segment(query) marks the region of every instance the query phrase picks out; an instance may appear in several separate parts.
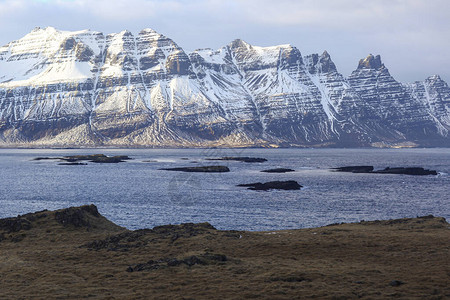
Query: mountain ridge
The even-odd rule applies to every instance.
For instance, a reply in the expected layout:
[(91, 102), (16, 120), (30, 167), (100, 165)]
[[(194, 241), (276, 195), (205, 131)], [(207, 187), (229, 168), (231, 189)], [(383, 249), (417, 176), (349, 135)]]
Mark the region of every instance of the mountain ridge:
[(85, 30), (70, 32), (49, 27), (44, 29), (37, 28), (22, 38), (0, 47), (0, 144), (24, 146), (132, 146), (169, 147), (314, 146), (352, 147), (383, 146), (450, 146), (450, 88), (438, 75), (433, 75), (421, 82), (403, 84), (393, 78), (379, 56), (370, 55), (360, 61), (357, 68), (347, 78), (339, 73), (328, 52), (303, 56), (297, 48), (289, 44), (269, 47), (253, 46), (238, 38), (220, 49), (200, 49), (187, 53), (171, 39), (148, 28), (135, 35), (128, 31), (105, 35), (100, 32)]

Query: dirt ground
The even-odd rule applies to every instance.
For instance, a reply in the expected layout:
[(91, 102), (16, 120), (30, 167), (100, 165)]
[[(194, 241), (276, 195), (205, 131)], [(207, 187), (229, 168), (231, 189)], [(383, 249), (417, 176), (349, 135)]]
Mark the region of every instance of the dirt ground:
[(319, 228), (266, 232), (220, 231), (206, 223), (162, 226), (144, 230), (130, 231), (113, 224), (98, 213), (96, 207), (92, 205), (50, 212), (46, 211), (0, 220), (0, 299), (247, 299), (359, 299), (450, 299), (450, 225), (442, 218), (429, 216), (417, 218), (333, 225)]

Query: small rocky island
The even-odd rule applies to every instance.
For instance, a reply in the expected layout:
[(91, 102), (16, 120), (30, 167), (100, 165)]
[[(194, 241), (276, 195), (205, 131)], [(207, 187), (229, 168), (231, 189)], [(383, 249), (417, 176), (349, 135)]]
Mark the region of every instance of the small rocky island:
[(76, 165), (87, 165), (87, 163), (77, 162), (61, 162), (63, 163), (58, 163), (58, 165), (73, 165), (71, 166)]
[(208, 158), (205, 160), (213, 160), (232, 161), (239, 161), (249, 163), (260, 163), (265, 162), (268, 160), (264, 158), (245, 157), (223, 157), (221, 158)]
[(271, 189), (288, 190), (300, 190), (302, 186), (297, 182), (292, 180), (287, 180), (289, 181), (272, 181), (264, 183), (259, 182), (255, 183), (245, 184), (240, 184), (236, 186), (242, 187), (246, 187), (251, 190), (260, 190), (267, 191)]
[(64, 162), (58, 164), (60, 165), (86, 165), (86, 163), (80, 163), (80, 161), (87, 161), (95, 163), (118, 163), (123, 162), (127, 160), (131, 160), (132, 159), (128, 156), (123, 155), (119, 156), (107, 156), (103, 154), (94, 154), (90, 155), (78, 155), (58, 157), (38, 157), (33, 160), (39, 161), (42, 160), (59, 160)]
[(271, 173), (280, 173), (295, 172), (295, 170), (287, 168), (276, 168), (272, 169), (263, 170), (260, 172)]
[(229, 172), (230, 170), (228, 167), (224, 166), (199, 166), (197, 167), (182, 167), (166, 168), (158, 169), (161, 170), (172, 171), (191, 172), (199, 172), (214, 173)]
[(334, 171), (339, 172), (363, 173), (384, 174), (393, 174), (416, 175), (437, 175), (437, 172), (435, 170), (431, 170), (425, 169), (421, 167), (397, 167), (393, 168), (387, 167), (381, 170), (374, 170), (374, 166), (344, 166), (346, 167), (333, 168)]

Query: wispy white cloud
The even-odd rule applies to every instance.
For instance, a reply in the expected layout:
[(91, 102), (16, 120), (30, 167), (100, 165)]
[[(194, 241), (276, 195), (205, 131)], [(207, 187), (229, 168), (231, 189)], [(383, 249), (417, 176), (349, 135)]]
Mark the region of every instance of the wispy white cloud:
[(318, 52), (326, 49), (331, 53), (339, 68), (344, 74), (348, 74), (356, 65), (358, 60), (370, 52), (380, 53), (393, 74), (404, 80), (422, 79), (427, 75), (434, 73), (442, 73), (450, 81), (450, 0), (373, 0), (369, 1), (353, 0), (162, 0), (0, 0), (0, 43), (3, 44), (11, 40), (19, 38), (36, 26), (52, 26), (66, 30), (76, 30), (88, 28), (109, 33), (127, 29), (135, 31), (148, 27), (153, 28), (167, 35), (189, 50), (199, 47), (220, 47), (235, 38), (243, 38), (254, 44), (265, 45), (284, 43), (290, 43), (298, 47), (303, 53)]

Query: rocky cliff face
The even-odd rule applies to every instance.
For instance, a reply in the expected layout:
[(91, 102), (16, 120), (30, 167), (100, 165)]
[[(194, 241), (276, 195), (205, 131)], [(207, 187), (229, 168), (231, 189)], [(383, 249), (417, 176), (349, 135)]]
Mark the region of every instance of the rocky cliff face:
[(37, 28), (29, 34), (0, 48), (0, 142), (4, 145), (44, 145), (67, 146), (79, 145), (190, 146), (251, 146), (256, 145), (309, 146), (390, 146), (401, 145), (450, 146), (450, 88), (439, 76), (431, 76), (423, 82), (402, 85), (391, 76), (379, 57), (370, 55), (359, 63), (358, 67), (347, 79), (341, 75), (327, 52), (303, 57), (298, 49), (290, 45), (270, 47), (255, 47), (239, 39), (218, 50), (202, 49), (187, 54), (172, 40), (150, 29), (141, 30), (136, 36), (127, 31), (108, 35), (91, 31), (65, 32), (50, 28)]

